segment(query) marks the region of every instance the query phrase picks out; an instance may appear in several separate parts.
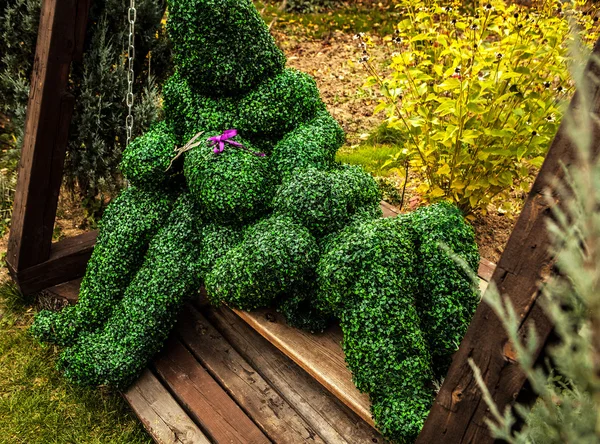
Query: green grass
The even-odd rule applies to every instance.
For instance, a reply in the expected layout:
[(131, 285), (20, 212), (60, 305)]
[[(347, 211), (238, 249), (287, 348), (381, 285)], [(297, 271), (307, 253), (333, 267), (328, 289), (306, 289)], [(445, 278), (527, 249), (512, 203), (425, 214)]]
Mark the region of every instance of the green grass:
[(396, 154), (399, 150), (398, 146), (384, 145), (375, 145), (365, 144), (354, 148), (344, 148), (339, 151), (336, 156), (336, 160), (344, 163), (361, 166), (368, 172), (376, 176), (389, 176), (394, 165), (389, 165), (384, 168), (384, 163), (389, 160), (392, 155)]
[(117, 394), (103, 390), (78, 387), (69, 383), (55, 370), (54, 365), (59, 350), (52, 346), (41, 346), (29, 335), (28, 330), (34, 315), (34, 309), (21, 297), (12, 284), (0, 285), (0, 443), (12, 444), (83, 443), (120, 443), (127, 444), (148, 443), (152, 441), (136, 418), (129, 410), (124, 400)]
[(292, 13), (279, 10), (280, 1), (254, 1), (255, 5), (261, 13), (264, 20), (269, 24), (275, 19), (274, 28), (278, 30), (296, 35), (305, 34), (312, 38), (321, 39), (334, 31), (341, 31), (349, 33), (367, 32), (379, 35), (391, 35), (401, 16), (396, 12), (391, 1), (383, 0), (380, 5), (376, 4), (355, 4), (343, 6), (327, 11), (311, 13)]

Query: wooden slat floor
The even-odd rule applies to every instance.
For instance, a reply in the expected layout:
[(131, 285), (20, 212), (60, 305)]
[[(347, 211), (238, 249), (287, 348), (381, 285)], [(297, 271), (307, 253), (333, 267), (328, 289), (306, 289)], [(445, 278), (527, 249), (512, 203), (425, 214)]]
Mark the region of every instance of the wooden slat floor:
[[(384, 442), (371, 421), (369, 396), (359, 392), (352, 382), (351, 374), (346, 367), (341, 346), (342, 334), (338, 326), (332, 326), (323, 333), (313, 334), (288, 327), (276, 311), (267, 309), (247, 312), (209, 306), (200, 298), (183, 309), (177, 326), (163, 350), (135, 384), (123, 395), (156, 442), (177, 444), (214, 442), (219, 443), (349, 443)], [(80, 280), (49, 288), (45, 291), (73, 303), (77, 298)], [(482, 287), (486, 286), (495, 265), (483, 259), (479, 271)]]
[[(201, 296), (183, 309), (177, 326), (164, 348), (140, 378), (123, 395), (156, 442), (180, 444), (193, 443), (368, 443), (386, 442), (375, 429), (370, 413), (369, 397), (355, 389), (350, 371), (346, 368), (341, 344), (342, 333), (338, 326), (332, 326), (323, 333), (313, 334), (288, 327), (277, 311), (265, 309), (249, 313), (222, 307), (217, 308), (207, 305)], [(78, 297), (80, 279), (50, 288), (46, 292), (74, 303)], [(483, 258), (479, 270), (481, 289), (485, 289), (496, 265)], [(391, 218), (397, 213), (396, 208), (383, 204), (384, 215)]]

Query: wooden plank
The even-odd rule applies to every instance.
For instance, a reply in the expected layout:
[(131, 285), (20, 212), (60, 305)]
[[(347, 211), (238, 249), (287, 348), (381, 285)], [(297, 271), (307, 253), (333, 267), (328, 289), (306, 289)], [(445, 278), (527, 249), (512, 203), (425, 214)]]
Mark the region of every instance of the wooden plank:
[(385, 442), (379, 433), (332, 395), (320, 384), (301, 368), (280, 352), (265, 339), (254, 331), (229, 309), (225, 307), (215, 308), (208, 307), (203, 310), (204, 315), (235, 348), (281, 395), (317, 432), (327, 443), (349, 442), (358, 444), (367, 442), (378, 443)]
[(154, 441), (160, 444), (211, 444), (207, 438), (179, 405), (167, 390), (150, 371), (146, 370), (140, 377), (123, 395)]
[(9, 268), (13, 274), (43, 262), (50, 257), (51, 243), (68, 137), (68, 132), (75, 99), (68, 92), (68, 80), (71, 60), (81, 58), (90, 0), (44, 0), (42, 4), (39, 29), (31, 83), (24, 137), (20, 160), (7, 257)]
[(232, 310), (251, 327), (312, 376), (328, 390), (356, 413), (360, 417), (374, 427), (370, 411), (370, 403), (368, 394), (358, 392), (352, 380), (352, 376), (345, 363), (345, 357), (341, 347), (341, 339), (342, 335), (339, 327), (334, 326), (321, 333), (313, 334), (291, 327), (286, 322), (282, 315), (273, 309), (262, 309), (251, 312)]
[(480, 279), (486, 282), (490, 281), (494, 272), (496, 268), (496, 264), (484, 258), (481, 258), (479, 267), (478, 271), (478, 275)]
[[(526, 380), (514, 358), (506, 333), (499, 320), (487, 304), (480, 304), (472, 322), (462, 342), (417, 442), (423, 444), (435, 442), (469, 443), (474, 442), (486, 444), (494, 442), (485, 423), (490, 414), (474, 379), (467, 359), (471, 357), (482, 371), (483, 378), (501, 412), (516, 399)], [(550, 205), (543, 194), (555, 178), (563, 176), (563, 165), (570, 166), (575, 160), (576, 147), (569, 136), (565, 117), (552, 144), (492, 278), (502, 294), (509, 297), (521, 322), (520, 331), (523, 336), (531, 326), (535, 326), (540, 346), (534, 358), (539, 354), (552, 330), (552, 325), (540, 307), (538, 299), (540, 282), (546, 279), (551, 272), (553, 260), (548, 248), (547, 220), (551, 216)], [(600, 88), (597, 82), (588, 80), (592, 109), (583, 111), (592, 111), (597, 117), (600, 109)], [(567, 115), (571, 117), (577, 126), (580, 103), (579, 91), (572, 102)], [(588, 77), (600, 78), (600, 68), (592, 58), (586, 69)], [(591, 140), (595, 141), (593, 149), (596, 156), (600, 148), (600, 132), (598, 125), (594, 125)], [(593, 50), (596, 57), (600, 54), (600, 39)]]
[[(351, 373), (346, 366), (344, 353), (341, 346), (343, 335), (339, 326), (332, 326), (322, 333), (313, 334), (288, 326), (281, 314), (273, 309), (264, 309), (248, 312), (233, 309), (233, 311), (251, 327), (312, 376), (328, 390), (370, 425), (375, 426), (371, 416), (370, 408), (371, 404), (368, 395), (364, 393), (360, 393), (353, 383)], [(480, 287), (483, 291), (487, 287), (487, 283), (481, 278)]]
[(197, 359), (244, 410), (274, 443), (325, 443), (317, 433), (269, 384), (225, 339), (195, 308), (188, 305), (179, 318), (177, 331), (182, 341)]
[(387, 218), (388, 217), (395, 217), (400, 214), (400, 210), (393, 206), (387, 202), (383, 201), (381, 201), (380, 205), (383, 213), (383, 217)]
[(178, 340), (171, 338), (167, 343), (164, 350), (154, 361), (154, 365), (158, 374), (190, 416), (202, 429), (210, 439), (219, 443), (270, 443), (268, 439), (262, 432), (208, 373), (194, 357)]
[(49, 294), (55, 297), (61, 298), (66, 300), (68, 304), (72, 305), (76, 303), (78, 299), (80, 286), (81, 284), (81, 279), (78, 279), (71, 281), (48, 288), (43, 290), (42, 294)]
[(23, 294), (33, 294), (50, 287), (82, 277), (85, 273), (88, 261), (93, 251), (97, 235), (97, 231), (92, 231), (77, 236), (62, 240), (53, 244), (50, 257), (44, 262), (18, 272), (15, 277)]

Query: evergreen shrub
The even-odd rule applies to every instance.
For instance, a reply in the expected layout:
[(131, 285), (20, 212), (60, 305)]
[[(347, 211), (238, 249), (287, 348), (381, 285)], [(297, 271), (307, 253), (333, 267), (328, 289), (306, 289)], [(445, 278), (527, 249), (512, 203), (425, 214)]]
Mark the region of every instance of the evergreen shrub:
[[(216, 155), (213, 151), (214, 147), (207, 144), (202, 145), (186, 153), (184, 164), (184, 172), (187, 184), (207, 220), (223, 223), (234, 223), (241, 224), (249, 222), (264, 214), (270, 206), (270, 201), (272, 194), (272, 179), (267, 158), (253, 153), (259, 153), (244, 139), (236, 138), (237, 142), (242, 144), (245, 149), (228, 148), (223, 152)], [(218, 136), (218, 133), (210, 133), (206, 136)]]
[(275, 197), (273, 205), (276, 213), (287, 215), (309, 229), (314, 236), (319, 238), (331, 232), (339, 230), (345, 226), (359, 209), (366, 206), (379, 210), (380, 194), (376, 184), (372, 177), (364, 172), (360, 167), (341, 166), (328, 172), (312, 168), (297, 173), (283, 184), (279, 189)]
[[(441, 240), (476, 268), (478, 260), (472, 234), (457, 208), (445, 203), (394, 219), (381, 219), (380, 193), (374, 179), (357, 167), (336, 164), (334, 155), (344, 141), (344, 133), (320, 100), (315, 82), (306, 75), (283, 67), (283, 58), (249, 0), (173, 0), (168, 26), (174, 41), (176, 71), (164, 86), (165, 119), (129, 145), (120, 168), (133, 184), (110, 205), (102, 221), (98, 240), (82, 284), (79, 303), (59, 313), (41, 312), (31, 330), (40, 339), (66, 346), (58, 364), (70, 380), (81, 384), (113, 386), (122, 389), (135, 380), (166, 339), (184, 302), (204, 282), (209, 301), (247, 310), (275, 306), (292, 325), (312, 331), (322, 331), (333, 317), (339, 319), (344, 335), (344, 350), (357, 387), (370, 395), (375, 420), (384, 435), (399, 442), (411, 442), (419, 432), (433, 399), (432, 377), (462, 335), (477, 301), (476, 294), (439, 244)], [(240, 133), (218, 146), (213, 139), (234, 128)], [(174, 161), (176, 147), (180, 159)]]
[(384, 435), (400, 442), (410, 442), (416, 438), (429, 411), (434, 394), (427, 386), (433, 377), (429, 347), (421, 330), (420, 319), (416, 306), (418, 291), (417, 271), (420, 264), (410, 233), (398, 219), (379, 219), (373, 221), (359, 222), (347, 227), (329, 241), (318, 264), (319, 302), (337, 315), (344, 335), (343, 346), (348, 366), (352, 372), (354, 381), (358, 389), (369, 393), (373, 406), (372, 412), (376, 422)]
[(68, 306), (60, 312), (42, 311), (37, 315), (31, 331), (39, 340), (65, 346), (72, 346), (80, 333), (98, 328), (108, 319), (122, 296), (123, 289), (127, 287), (144, 261), (148, 244), (165, 221), (173, 205), (176, 196), (175, 191), (148, 191), (132, 187), (125, 190), (109, 204), (99, 225), (99, 233), (92, 256), (87, 265), (86, 273), (81, 286), (77, 305)]

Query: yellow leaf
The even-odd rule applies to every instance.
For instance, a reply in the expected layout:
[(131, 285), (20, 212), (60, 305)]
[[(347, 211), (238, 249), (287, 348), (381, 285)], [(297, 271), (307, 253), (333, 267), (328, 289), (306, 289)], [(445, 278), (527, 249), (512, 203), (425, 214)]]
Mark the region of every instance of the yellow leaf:
[(445, 193), (440, 187), (436, 186), (430, 191), (432, 192), (429, 193), (431, 197), (436, 198), (441, 197), (445, 195)]
[(449, 176), (451, 172), (450, 166), (447, 163), (442, 166), (436, 171), (436, 174), (441, 175)]

